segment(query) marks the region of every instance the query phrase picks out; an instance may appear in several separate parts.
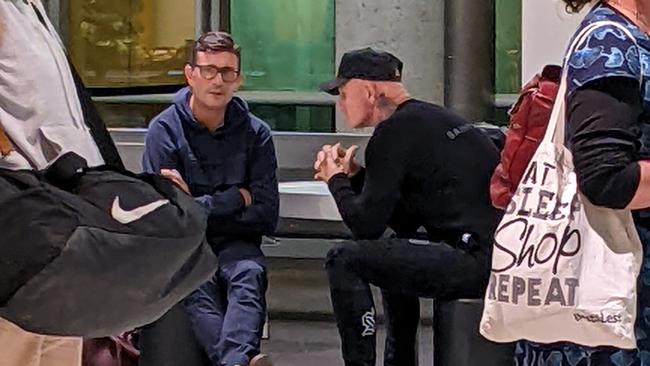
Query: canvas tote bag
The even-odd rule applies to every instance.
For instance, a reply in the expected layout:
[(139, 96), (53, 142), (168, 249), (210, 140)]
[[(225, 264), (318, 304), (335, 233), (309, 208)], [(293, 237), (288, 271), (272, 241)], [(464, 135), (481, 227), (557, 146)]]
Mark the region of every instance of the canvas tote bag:
[[(513, 198), (495, 234), (492, 261), (492, 268), (480, 329), (482, 336), (497, 342), (509, 342), (522, 339), (543, 343), (567, 341), (587, 346), (606, 345), (630, 349), (636, 347), (634, 328), (636, 313), (636, 285), (642, 259), (642, 247), (629, 210), (617, 210), (594, 206), (579, 191), (571, 153), (564, 145), (567, 78), (566, 60), (561, 85), (545, 136), (530, 162)], [(569, 50), (569, 54), (586, 40), (590, 33), (602, 27), (617, 27), (631, 39), (635, 39), (626, 28), (614, 22), (602, 21), (591, 24), (576, 36)]]

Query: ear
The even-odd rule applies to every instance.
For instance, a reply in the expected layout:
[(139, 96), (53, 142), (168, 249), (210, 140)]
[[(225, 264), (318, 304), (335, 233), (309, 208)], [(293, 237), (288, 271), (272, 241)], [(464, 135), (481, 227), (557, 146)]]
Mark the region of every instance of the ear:
[(193, 86), (194, 82), (193, 75), (193, 68), (188, 64), (186, 64), (184, 68), (184, 74), (188, 85)]
[(245, 78), (243, 73), (240, 73), (238, 77), (234, 82), (234, 90), (237, 91), (238, 91), (243, 84), (244, 84)]
[(375, 104), (378, 98), (378, 89), (376, 83), (368, 82), (366, 82), (366, 89), (367, 97), (371, 104)]

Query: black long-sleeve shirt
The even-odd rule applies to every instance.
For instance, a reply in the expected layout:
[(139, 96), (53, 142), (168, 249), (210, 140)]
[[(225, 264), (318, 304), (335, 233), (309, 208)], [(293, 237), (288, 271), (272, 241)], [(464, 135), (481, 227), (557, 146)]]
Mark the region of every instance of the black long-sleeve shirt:
[(470, 234), (489, 251), (493, 233), (501, 213), (491, 206), (489, 198), (489, 180), (499, 157), (497, 148), (483, 132), (475, 128), (460, 117), (442, 107), (416, 100), (410, 100), (399, 106), (393, 115), (377, 127), (366, 148), (366, 168), (351, 179), (341, 173), (330, 179), (329, 186), (344, 221), (357, 239), (375, 239), (382, 235), (388, 225), (401, 236), (408, 237), (422, 225), (431, 240), (443, 240), (453, 244), (465, 234)]
[(632, 199), (638, 187), (640, 179), (640, 169), (637, 162), (642, 158), (640, 154), (641, 118), (643, 112), (638, 80), (622, 77), (608, 77), (595, 80), (578, 89), (569, 96), (567, 113), (568, 121), (567, 129), (568, 145), (572, 153), (580, 191), (594, 204), (617, 209), (625, 208)]

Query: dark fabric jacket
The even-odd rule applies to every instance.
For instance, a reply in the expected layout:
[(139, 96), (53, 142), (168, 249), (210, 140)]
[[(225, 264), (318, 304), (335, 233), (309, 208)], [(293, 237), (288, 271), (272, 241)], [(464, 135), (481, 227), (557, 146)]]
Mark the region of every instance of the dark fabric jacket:
[[(246, 239), (260, 241), (262, 235), (273, 233), (278, 220), (279, 200), (276, 172), (277, 164), (270, 128), (262, 120), (251, 114), (246, 103), (235, 96), (228, 106), (223, 126), (212, 132), (197, 122), (189, 107), (190, 90), (185, 88), (177, 93), (173, 104), (154, 119), (149, 126), (143, 159), (143, 170), (150, 172), (158, 172), (163, 168), (177, 170), (188, 184), (192, 195), (209, 212), (208, 240), (213, 244), (232, 239)], [(239, 191), (240, 186), (248, 189), (252, 193), (253, 204), (247, 208)]]

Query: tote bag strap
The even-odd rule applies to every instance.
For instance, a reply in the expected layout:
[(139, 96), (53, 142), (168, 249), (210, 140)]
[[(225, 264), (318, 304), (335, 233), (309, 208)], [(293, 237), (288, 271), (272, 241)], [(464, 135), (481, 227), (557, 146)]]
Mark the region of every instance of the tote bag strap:
[[(628, 28), (619, 23), (611, 21), (599, 21), (591, 24), (586, 27), (576, 36), (568, 49), (564, 62), (561, 81), (560, 85), (546, 132), (542, 141), (542, 143), (554, 142), (564, 144), (566, 108), (566, 94), (568, 81), (567, 79), (568, 75), (569, 63), (571, 56), (578, 46), (585, 42), (591, 33), (596, 29), (609, 26), (615, 27), (623, 31), (638, 47), (638, 43), (633, 35)], [(641, 85), (643, 78), (643, 72), (640, 72), (639, 81)]]

